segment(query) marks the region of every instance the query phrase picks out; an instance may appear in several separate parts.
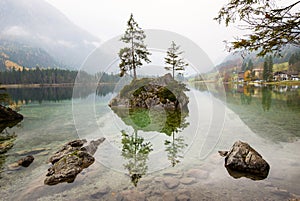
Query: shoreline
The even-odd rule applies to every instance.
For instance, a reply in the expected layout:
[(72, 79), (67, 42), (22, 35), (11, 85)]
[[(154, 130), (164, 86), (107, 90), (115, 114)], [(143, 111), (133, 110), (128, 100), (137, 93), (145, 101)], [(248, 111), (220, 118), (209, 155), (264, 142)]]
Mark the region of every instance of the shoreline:
[[(222, 82), (222, 84), (235, 84), (252, 85), (257, 85), (255, 84), (264, 85), (281, 85), (286, 86), (286, 85), (290, 86), (295, 85), (300, 85), (300, 81), (288, 81), (272, 82), (254, 82), (250, 81), (252, 82)], [(208, 80), (210, 81), (193, 81), (189, 83), (218, 83), (217, 81)]]
[[(74, 83), (62, 83), (60, 84), (0, 84), (0, 88), (5, 88), (3, 89), (12, 88), (35, 88), (52, 87), (74, 87), (75, 85), (78, 86), (82, 85), (83, 86), (90, 86), (97, 85), (94, 83), (88, 83), (84, 84), (80, 83), (76, 84)], [(103, 85), (114, 85), (117, 83), (98, 83), (98, 86)]]

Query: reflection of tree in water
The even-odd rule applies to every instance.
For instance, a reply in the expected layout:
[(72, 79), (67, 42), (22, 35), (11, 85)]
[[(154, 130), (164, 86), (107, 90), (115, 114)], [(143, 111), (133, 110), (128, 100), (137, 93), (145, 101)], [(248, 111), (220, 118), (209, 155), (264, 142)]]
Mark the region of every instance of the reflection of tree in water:
[(243, 92), (240, 97), (241, 99), (241, 104), (247, 104), (247, 105), (251, 104), (252, 98), (252, 94), (253, 92), (250, 86), (244, 85), (243, 88)]
[(144, 138), (141, 137), (137, 135), (137, 130), (134, 130), (134, 133), (130, 135), (125, 132), (126, 131), (121, 131), (122, 133), (122, 155), (126, 160), (127, 158), (127, 163), (123, 165), (129, 172), (131, 179), (132, 182), (136, 187), (139, 180), (142, 176), (146, 174), (148, 168), (147, 166), (147, 162), (149, 153), (153, 150), (150, 142), (144, 142)]
[(98, 86), (96, 90), (96, 95), (104, 97), (105, 96), (113, 92), (115, 87), (115, 84), (102, 84), (98, 85)]
[(192, 85), (194, 88), (200, 91), (205, 92), (203, 91), (208, 91), (207, 84), (206, 86), (205, 82), (193, 82)]
[(186, 121), (186, 117), (188, 114), (187, 110), (183, 112), (179, 110), (153, 110), (150, 112), (146, 109), (130, 109), (129, 112), (130, 119), (131, 119), (137, 129), (146, 130), (152, 122), (154, 125), (150, 126), (153, 130), (158, 132), (163, 133), (170, 137), (170, 140), (165, 140), (164, 144), (166, 147), (165, 151), (168, 153), (168, 160), (170, 160), (173, 167), (180, 162), (179, 158), (183, 158), (181, 154), (183, 150), (187, 145), (184, 142), (183, 136), (176, 137), (177, 132), (178, 133), (190, 124)]
[(180, 137), (175, 138), (175, 132), (173, 132), (172, 137), (172, 141), (168, 140), (165, 140), (166, 152), (168, 152), (168, 158), (171, 162), (172, 167), (173, 167), (180, 162), (179, 158), (183, 158), (182, 154), (181, 156), (180, 154), (185, 147), (188, 145), (184, 143), (184, 141), (183, 136), (178, 136)]
[(294, 110), (298, 110), (299, 112), (300, 108), (300, 96), (297, 90), (293, 90), (295, 91), (289, 91), (291, 92), (287, 93), (286, 98), (287, 98), (286, 103), (287, 107)]
[(167, 119), (164, 127), (161, 131), (171, 137), (171, 140), (165, 140), (166, 151), (168, 154), (168, 158), (171, 162), (172, 167), (173, 167), (180, 162), (179, 158), (182, 158), (182, 155), (180, 155), (185, 147), (188, 145), (184, 143), (184, 139), (183, 136), (176, 137), (175, 134), (178, 133), (188, 126), (189, 124), (190, 123), (186, 122), (186, 117), (188, 114), (188, 112), (184, 112), (177, 110), (173, 110), (175, 111), (167, 111)]
[(270, 109), (272, 100), (272, 92), (270, 87), (263, 87), (262, 90), (262, 106), (264, 111), (268, 111)]
[(80, 93), (74, 94), (73, 91), (73, 87), (41, 87), (39, 88), (15, 88), (7, 89), (7, 91), (11, 96), (13, 101), (15, 102), (19, 102), (19, 101), (23, 102), (27, 104), (31, 101), (39, 101), (37, 102), (41, 103), (44, 101), (53, 101), (70, 100), (73, 98), (71, 97), (78, 98), (85, 98), (94, 92), (91, 89), (91, 87), (87, 87), (83, 89), (75, 91), (80, 91)]
[[(112, 108), (115, 113), (122, 119), (124, 123), (132, 127), (135, 131), (135, 135), (130, 136), (127, 134), (125, 135), (122, 131), (123, 137), (122, 143), (124, 148), (124, 142), (126, 142), (126, 150), (136, 150), (137, 142), (141, 144), (143, 143), (143, 139), (137, 135), (137, 131), (140, 130), (147, 132), (155, 131), (157, 132), (166, 134), (170, 138), (164, 141), (165, 149), (168, 155), (168, 158), (173, 166), (180, 162), (181, 154), (184, 148), (186, 148), (187, 144), (185, 144), (183, 136), (175, 136), (178, 134), (185, 128), (190, 124), (185, 120), (188, 115), (188, 110), (175, 110), (153, 109), (152, 110), (139, 108), (135, 109), (124, 109)], [(148, 155), (151, 149), (151, 145), (149, 148), (150, 143), (146, 143), (140, 147), (148, 147), (145, 152), (145, 158), (140, 157), (142, 159), (140, 167), (144, 170), (147, 170), (147, 168), (142, 168), (146, 163)], [(140, 171), (144, 174), (134, 174), (130, 173), (133, 183), (136, 185), (134, 179), (139, 179), (139, 178), (146, 173)], [(132, 165), (125, 165), (130, 172)], [(135, 162), (131, 164), (136, 164), (135, 157), (131, 160)], [(135, 156), (134, 154), (130, 155), (127, 154), (127, 160), (129, 156)], [(139, 154), (144, 153), (143, 151)], [(123, 158), (125, 156), (122, 154)]]
[(7, 93), (5, 88), (2, 88), (0, 85), (0, 104), (5, 105), (10, 103), (11, 99), (8, 93)]

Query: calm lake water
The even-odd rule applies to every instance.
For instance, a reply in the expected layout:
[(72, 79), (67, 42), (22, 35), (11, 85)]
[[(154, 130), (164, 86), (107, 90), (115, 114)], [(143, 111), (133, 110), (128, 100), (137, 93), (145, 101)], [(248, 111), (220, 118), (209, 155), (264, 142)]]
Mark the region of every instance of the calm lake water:
[[(140, 200), (287, 200), (294, 198), (300, 199), (300, 86), (287, 87), (237, 86), (220, 86), (197, 84), (192, 84), (188, 93), (190, 100), (188, 109), (177, 113), (153, 109), (149, 111), (120, 109), (112, 111), (107, 104), (117, 94), (118, 86), (111, 85), (103, 86), (96, 92), (87, 88), (73, 95), (73, 88), (28, 88), (7, 90), (25, 118), (22, 122), (12, 128), (7, 128), (4, 132), (17, 134), (14, 146), (4, 155), (5, 161), (1, 163), (0, 184), (0, 200)], [(65, 143), (71, 140), (80, 138), (90, 140), (105, 137), (104, 143), (99, 146), (95, 156), (96, 162), (81, 172), (73, 183), (63, 183), (53, 186), (44, 185), (45, 176), (49, 167), (48, 158)], [(220, 150), (229, 150), (236, 140), (246, 141), (257, 150), (270, 165), (269, 176), (263, 180), (253, 180), (243, 177), (237, 179), (230, 176), (224, 166), (224, 159), (216, 152)], [(10, 165), (26, 154), (34, 154), (35, 160), (29, 167), (15, 170)], [(138, 139), (142, 148), (137, 148), (133, 154), (131, 139)], [(133, 177), (132, 170), (138, 172), (139, 178)]]

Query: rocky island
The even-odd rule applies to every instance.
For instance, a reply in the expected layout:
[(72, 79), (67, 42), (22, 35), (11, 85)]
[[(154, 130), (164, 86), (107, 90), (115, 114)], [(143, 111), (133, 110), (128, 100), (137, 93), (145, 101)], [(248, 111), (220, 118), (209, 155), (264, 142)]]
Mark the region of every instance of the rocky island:
[(150, 109), (155, 107), (170, 110), (174, 110), (187, 108), (189, 100), (184, 92), (188, 90), (184, 84), (177, 81), (173, 79), (172, 75), (169, 73), (161, 77), (155, 78), (149, 78), (135, 79), (128, 85), (124, 86), (118, 95), (110, 101), (109, 106), (112, 107), (140, 108)]

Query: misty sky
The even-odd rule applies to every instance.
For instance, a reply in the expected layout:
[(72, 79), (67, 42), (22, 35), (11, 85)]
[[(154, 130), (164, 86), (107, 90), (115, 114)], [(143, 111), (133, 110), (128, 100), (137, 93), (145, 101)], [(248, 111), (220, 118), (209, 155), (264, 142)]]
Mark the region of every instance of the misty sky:
[(225, 49), (224, 40), (232, 40), (234, 36), (238, 35), (239, 30), (234, 27), (227, 28), (223, 25), (220, 25), (213, 19), (225, 1), (219, 0), (207, 1), (199, 0), (154, 0), (150, 1), (138, 0), (111, 0), (107, 1), (95, 0), (46, 0), (51, 4), (62, 12), (74, 23), (104, 41), (123, 33), (126, 27), (126, 23), (129, 19), (130, 13), (133, 13), (135, 19), (141, 28), (146, 29), (161, 29), (171, 31), (185, 36), (197, 43), (208, 55), (212, 61), (216, 64), (220, 63), (224, 57), (228, 54)]

